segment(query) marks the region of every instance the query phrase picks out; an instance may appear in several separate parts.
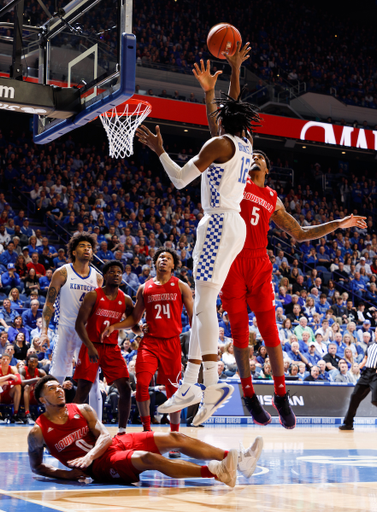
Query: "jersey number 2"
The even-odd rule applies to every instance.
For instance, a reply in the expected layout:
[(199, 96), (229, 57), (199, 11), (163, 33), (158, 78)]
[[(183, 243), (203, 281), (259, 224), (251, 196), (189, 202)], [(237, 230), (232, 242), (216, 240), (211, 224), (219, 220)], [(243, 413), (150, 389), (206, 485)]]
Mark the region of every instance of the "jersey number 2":
[(156, 303), (155, 308), (157, 311), (155, 318), (158, 319), (162, 319), (161, 315), (161, 311), (167, 318), (170, 318), (171, 317), (170, 312), (170, 305), (168, 304), (161, 305)]
[(243, 183), (243, 184), (246, 183), (246, 179), (250, 164), (250, 160), (248, 157), (245, 161), (245, 157), (242, 157), (241, 160), (242, 163), (240, 172), (240, 176), (238, 180), (238, 182)]
[(260, 216), (259, 214), (260, 208), (254, 206), (252, 211), (250, 223), (254, 226), (255, 226), (258, 224)]

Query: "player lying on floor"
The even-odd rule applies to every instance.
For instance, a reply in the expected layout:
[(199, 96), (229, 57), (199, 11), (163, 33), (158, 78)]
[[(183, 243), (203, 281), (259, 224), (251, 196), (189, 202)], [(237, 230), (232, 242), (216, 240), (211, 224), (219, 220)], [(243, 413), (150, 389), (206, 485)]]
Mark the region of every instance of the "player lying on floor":
[[(53, 376), (47, 375), (37, 382), (34, 392), (36, 399), (45, 406), (46, 412), (39, 417), (28, 435), (28, 453), (32, 471), (39, 475), (70, 480), (79, 480), (90, 477), (99, 482), (115, 481), (126, 484), (138, 482), (140, 473), (149, 470), (157, 470), (172, 478), (215, 478), (231, 487), (235, 487), (237, 469), (247, 478), (253, 474), (263, 446), (262, 437), (257, 437), (252, 445), (247, 449), (225, 451), (180, 433), (141, 432), (130, 434), (118, 434), (113, 438), (98, 419), (93, 409), (88, 404), (66, 404), (64, 391), (59, 383)], [(201, 466), (185, 460), (169, 460), (161, 455), (172, 450), (177, 450), (194, 459), (211, 460), (207, 465)], [(43, 463), (43, 448), (46, 444), (50, 454), (71, 470), (59, 469)]]

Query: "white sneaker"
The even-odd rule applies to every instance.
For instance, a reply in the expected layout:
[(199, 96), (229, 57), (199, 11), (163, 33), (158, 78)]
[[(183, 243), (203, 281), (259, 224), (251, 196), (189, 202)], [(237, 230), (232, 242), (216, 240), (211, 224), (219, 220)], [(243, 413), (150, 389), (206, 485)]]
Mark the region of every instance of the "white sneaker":
[(237, 468), (242, 474), (246, 478), (250, 478), (253, 474), (255, 470), (263, 448), (263, 437), (257, 436), (253, 444), (249, 448), (245, 450), (241, 442), (240, 445), (240, 449), (238, 452), (238, 463)]
[(195, 404), (199, 403), (202, 399), (203, 393), (200, 384), (191, 385), (193, 384), (181, 384), (178, 388), (175, 394), (169, 399), (164, 403), (157, 408), (158, 413), (165, 414), (169, 413), (173, 413), (180, 410)]
[(209, 386), (204, 390), (203, 401), (199, 409), (192, 422), (193, 426), (197, 426), (205, 421), (225, 402), (229, 399), (234, 391), (234, 387), (228, 384), (224, 383), (220, 383)]
[(213, 460), (209, 462), (208, 467), (209, 471), (215, 475), (216, 475), (217, 479), (222, 482), (231, 487), (233, 487), (236, 485), (237, 473), (237, 466), (238, 454), (237, 450), (233, 449), (228, 452), (227, 457), (221, 461), (217, 461)]

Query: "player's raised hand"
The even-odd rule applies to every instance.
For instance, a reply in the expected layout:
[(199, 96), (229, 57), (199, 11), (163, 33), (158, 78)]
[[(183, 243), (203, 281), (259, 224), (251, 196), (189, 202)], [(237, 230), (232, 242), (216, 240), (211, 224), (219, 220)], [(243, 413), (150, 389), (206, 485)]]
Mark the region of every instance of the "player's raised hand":
[[(111, 326), (106, 327), (106, 329), (102, 332), (101, 337), (101, 342), (103, 342), (106, 337), (110, 336), (113, 331), (114, 331), (114, 327), (110, 325)], [(97, 355), (98, 357), (98, 352)]]
[(249, 42), (246, 43), (243, 48), (241, 48), (241, 44), (238, 40), (237, 43), (237, 48), (234, 54), (231, 56), (228, 55), (227, 52), (222, 52), (222, 54), (226, 59), (232, 68), (239, 69), (244, 61), (248, 59), (250, 56), (249, 54), (251, 50), (251, 47)]
[(164, 153), (163, 142), (159, 126), (156, 126), (156, 135), (151, 132), (145, 125), (142, 125), (136, 129), (136, 135), (141, 143), (146, 145), (152, 150), (159, 156)]
[(214, 75), (211, 75), (210, 68), (210, 59), (207, 60), (207, 66), (205, 67), (203, 59), (200, 59), (200, 66), (196, 63), (194, 64), (193, 73), (196, 78), (200, 84), (204, 92), (207, 92), (214, 89), (219, 75), (222, 74), (222, 70), (217, 71)]
[(366, 217), (360, 216), (354, 216), (352, 213), (351, 215), (344, 218), (341, 222), (339, 226), (339, 227), (343, 229), (353, 227), (357, 227), (361, 229), (366, 229), (367, 225), (365, 221)]

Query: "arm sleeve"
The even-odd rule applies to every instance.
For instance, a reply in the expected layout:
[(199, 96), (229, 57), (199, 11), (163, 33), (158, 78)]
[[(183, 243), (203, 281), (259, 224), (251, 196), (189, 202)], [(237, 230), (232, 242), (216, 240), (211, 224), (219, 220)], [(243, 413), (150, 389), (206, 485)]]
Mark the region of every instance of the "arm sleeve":
[(160, 160), (166, 172), (174, 185), (178, 189), (182, 189), (190, 183), (195, 179), (201, 175), (201, 173), (194, 163), (192, 159), (183, 166), (182, 168), (172, 160), (166, 152), (165, 152), (160, 155)]

